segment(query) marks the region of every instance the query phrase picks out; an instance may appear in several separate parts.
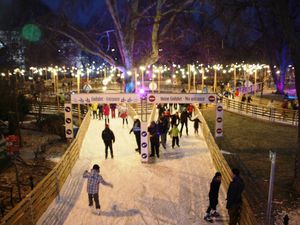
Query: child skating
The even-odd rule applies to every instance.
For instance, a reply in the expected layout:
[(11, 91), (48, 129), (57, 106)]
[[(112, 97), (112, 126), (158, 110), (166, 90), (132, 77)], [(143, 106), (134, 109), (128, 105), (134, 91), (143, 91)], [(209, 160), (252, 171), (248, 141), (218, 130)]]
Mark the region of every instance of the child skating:
[(104, 185), (109, 186), (113, 189), (113, 185), (105, 181), (101, 175), (98, 173), (100, 173), (100, 169), (99, 165), (95, 164), (91, 170), (91, 172), (89, 172), (86, 170), (83, 175), (83, 177), (88, 179), (87, 184), (87, 188), (89, 204), (89, 208), (90, 206), (92, 210), (93, 208), (93, 199), (95, 203), (96, 212), (99, 216), (100, 215), (100, 211), (99, 194), (99, 185), (100, 183)]
[(172, 148), (174, 148), (176, 142), (176, 144), (179, 148), (180, 147), (179, 142), (179, 136), (180, 132), (178, 128), (177, 124), (174, 124), (170, 132), (169, 133), (172, 138)]

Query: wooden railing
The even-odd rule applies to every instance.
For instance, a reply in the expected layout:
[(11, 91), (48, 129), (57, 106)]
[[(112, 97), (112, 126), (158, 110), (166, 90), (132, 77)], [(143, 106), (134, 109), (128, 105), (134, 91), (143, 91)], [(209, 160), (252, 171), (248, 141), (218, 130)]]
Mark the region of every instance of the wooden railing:
[(258, 119), (262, 119), (267, 120), (278, 123), (294, 125), (294, 126), (298, 126), (298, 110), (295, 110), (279, 108), (274, 107), (272, 108), (262, 105), (250, 104), (248, 103), (235, 100), (226, 98), (223, 98), (223, 106), (225, 110), (236, 112), (240, 114), (247, 115)]
[[(231, 176), (232, 174), (231, 169), (228, 164), (215, 141), (215, 140), (205, 120), (200, 111), (198, 106), (195, 105), (195, 114), (198, 114), (202, 123), (201, 123), (203, 134), (205, 139), (212, 158), (214, 164), (216, 169), (222, 174), (222, 184), (226, 191), (227, 190), (232, 179)], [(245, 194), (243, 196), (243, 202), (240, 223), (238, 224), (245, 225), (258, 225), (258, 223), (255, 218), (255, 216), (249, 204), (249, 202)]]
[(82, 123), (76, 136), (59, 162), (41, 182), (39, 182), (35, 188), (3, 218), (1, 220), (1, 224), (6, 225), (20, 225), (18, 224), (30, 225), (30, 224), (34, 225), (56, 197), (59, 198), (59, 192), (77, 160), (79, 156), (81, 146), (90, 122), (90, 113), (87, 113)]

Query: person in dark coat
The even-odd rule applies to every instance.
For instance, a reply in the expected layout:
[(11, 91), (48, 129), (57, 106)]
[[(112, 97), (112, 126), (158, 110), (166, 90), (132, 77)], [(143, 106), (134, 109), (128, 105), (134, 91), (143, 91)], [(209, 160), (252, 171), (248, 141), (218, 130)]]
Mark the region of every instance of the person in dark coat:
[(180, 133), (180, 138), (182, 135), (183, 128), (185, 125), (186, 129), (186, 135), (188, 135), (188, 121), (189, 115), (186, 109), (184, 109), (181, 114), (180, 117), (181, 126)]
[(150, 157), (154, 157), (156, 152), (156, 154), (159, 159), (159, 140), (158, 127), (157, 125), (153, 120), (148, 128), (148, 131), (150, 136), (151, 152)]
[(180, 119), (177, 111), (175, 114), (171, 115), (171, 127), (175, 126), (173, 125), (178, 125)]
[(227, 201), (226, 208), (228, 209), (229, 219), (229, 225), (236, 225), (239, 221), (241, 209), (242, 201), (242, 193), (244, 189), (244, 182), (240, 176), (239, 175), (239, 170), (235, 168), (232, 169), (233, 176), (232, 180), (229, 186), (227, 194)]
[(163, 116), (161, 117), (160, 118), (158, 124), (159, 135), (161, 138), (161, 143), (164, 149), (166, 149), (167, 134), (169, 129), (169, 122), (167, 117)]
[(113, 157), (113, 149), (112, 145), (115, 141), (115, 137), (113, 132), (114, 131), (110, 130), (108, 123), (107, 125), (106, 123), (105, 128), (102, 133), (102, 138), (104, 142), (105, 146), (105, 159), (107, 159), (108, 153), (108, 148), (110, 148), (110, 154), (112, 159)]
[(190, 119), (190, 121), (194, 122), (194, 134), (197, 135), (198, 135), (199, 124), (201, 123), (200, 118), (199, 120), (198, 116), (194, 119)]
[(138, 148), (136, 149), (134, 149), (140, 153), (141, 153), (141, 123), (138, 117), (136, 116), (135, 115), (134, 120), (133, 126), (129, 133), (130, 135), (133, 132), (135, 136), (136, 141)]
[(215, 217), (219, 216), (219, 213), (216, 212), (216, 207), (218, 203), (219, 190), (221, 183), (221, 179), (222, 177), (220, 172), (216, 172), (210, 184), (209, 199), (209, 206), (206, 212), (204, 219), (205, 220), (209, 222), (213, 222), (213, 219), (210, 217)]

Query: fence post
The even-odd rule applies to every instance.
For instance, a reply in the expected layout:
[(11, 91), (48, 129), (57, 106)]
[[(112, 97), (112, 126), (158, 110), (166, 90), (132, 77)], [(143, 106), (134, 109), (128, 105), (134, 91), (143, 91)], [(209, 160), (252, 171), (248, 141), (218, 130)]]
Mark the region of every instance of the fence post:
[(267, 225), (271, 225), (271, 221), (272, 207), (273, 189), (274, 184), (275, 172), (276, 154), (276, 152), (274, 152), (270, 151), (269, 156), (269, 157), (271, 161), (271, 168), (270, 177), (269, 186), (268, 201), (266, 217), (266, 223)]
[(29, 196), (29, 202), (30, 206), (28, 207), (30, 207), (30, 211), (31, 221), (32, 225), (35, 225), (33, 213), (32, 200), (31, 193)]
[(57, 195), (56, 202), (59, 203), (60, 199), (60, 194), (59, 185), (59, 181), (56, 169), (55, 171), (54, 174), (55, 172), (55, 177), (56, 191)]

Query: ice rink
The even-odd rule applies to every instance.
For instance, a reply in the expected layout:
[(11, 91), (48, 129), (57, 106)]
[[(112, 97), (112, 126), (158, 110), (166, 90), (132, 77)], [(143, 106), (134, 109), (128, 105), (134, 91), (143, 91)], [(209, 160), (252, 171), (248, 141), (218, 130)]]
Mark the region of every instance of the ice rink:
[[(208, 197), (209, 185), (215, 171), (208, 149), (200, 128), (198, 137), (193, 134), (193, 123), (189, 121), (189, 137), (183, 130), (183, 135), (180, 139), (180, 148), (172, 149), (170, 137), (168, 136), (166, 151), (160, 146), (160, 159), (151, 160), (147, 163), (141, 163), (140, 156), (135, 150), (136, 144), (134, 135), (129, 133), (132, 126), (132, 121), (129, 117), (129, 125), (122, 126), (122, 118), (110, 119), (110, 127), (115, 134), (116, 140), (114, 146), (114, 159), (109, 158), (105, 160), (104, 144), (101, 138), (101, 134), (105, 124), (103, 120), (92, 119), (82, 147), (80, 157), (69, 176), (60, 193), (60, 199), (54, 201), (36, 224), (95, 225), (119, 225), (123, 224), (133, 225), (180, 224), (184, 225), (195, 224), (212, 224), (202, 220), (208, 205)], [(113, 184), (113, 188), (100, 185), (100, 193), (101, 215), (96, 215), (88, 206), (88, 201), (86, 189), (86, 180), (82, 178), (83, 170), (90, 170), (94, 163), (100, 164), (100, 172), (104, 179)], [(220, 190), (219, 204), (217, 208), (221, 215), (213, 224), (226, 224), (228, 220), (227, 212), (225, 208), (225, 198), (224, 189)]]

